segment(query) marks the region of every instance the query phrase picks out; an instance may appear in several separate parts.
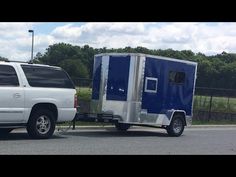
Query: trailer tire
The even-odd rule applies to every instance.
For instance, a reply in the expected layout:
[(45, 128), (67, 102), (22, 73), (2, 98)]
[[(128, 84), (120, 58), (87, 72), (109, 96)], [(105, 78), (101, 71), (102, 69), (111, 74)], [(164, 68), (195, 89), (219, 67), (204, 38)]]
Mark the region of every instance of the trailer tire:
[(0, 135), (6, 135), (10, 133), (13, 129), (11, 128), (0, 128)]
[(55, 130), (55, 117), (53, 113), (49, 110), (45, 109), (40, 109), (32, 113), (32, 114), (28, 122), (27, 127), (27, 131), (30, 137), (36, 139), (46, 139), (50, 138), (53, 134)]
[(131, 126), (131, 125), (123, 123), (116, 123), (115, 126), (118, 131), (127, 131)]
[(172, 119), (171, 123), (170, 124), (166, 129), (168, 134), (173, 137), (178, 137), (183, 133), (185, 124), (184, 123), (184, 117), (180, 114), (176, 114)]

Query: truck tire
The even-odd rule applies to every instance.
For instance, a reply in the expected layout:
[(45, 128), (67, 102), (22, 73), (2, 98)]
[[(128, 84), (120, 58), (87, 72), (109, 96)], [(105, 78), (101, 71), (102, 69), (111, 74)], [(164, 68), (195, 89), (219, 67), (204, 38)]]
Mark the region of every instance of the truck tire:
[(45, 109), (41, 109), (39, 110), (38, 110), (33, 113), (32, 114), (28, 122), (27, 127), (27, 131), (30, 137), (36, 139), (46, 139), (50, 138), (53, 134), (55, 130), (55, 117), (53, 113), (49, 110)]
[(14, 129), (10, 128), (0, 128), (0, 135), (5, 135), (9, 133)]
[(166, 128), (167, 132), (170, 136), (177, 137), (181, 135), (183, 133), (185, 124), (184, 123), (184, 117), (180, 114), (176, 114), (172, 119), (172, 120), (169, 126)]
[(127, 131), (130, 127), (131, 125), (123, 123), (116, 123), (115, 126), (118, 131)]

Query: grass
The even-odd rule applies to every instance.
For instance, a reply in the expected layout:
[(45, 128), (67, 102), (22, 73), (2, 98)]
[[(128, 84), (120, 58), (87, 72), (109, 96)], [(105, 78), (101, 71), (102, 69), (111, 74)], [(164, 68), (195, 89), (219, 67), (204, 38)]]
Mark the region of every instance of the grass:
[[(230, 98), (228, 101), (228, 98), (224, 97), (213, 97), (212, 100), (212, 111), (232, 112), (236, 112), (236, 98)], [(209, 110), (210, 98), (210, 96), (202, 96), (196, 95), (194, 99), (194, 109)], [(90, 101), (91, 99), (92, 89), (87, 87), (79, 87), (81, 88), (77, 88), (78, 99), (81, 100), (86, 101)]]
[(193, 120), (192, 123), (192, 125), (223, 125), (232, 124), (230, 125), (235, 124), (236, 124), (236, 120), (232, 121), (228, 120), (219, 120), (215, 121), (217, 120), (203, 121), (197, 120)]
[[(236, 98), (230, 98), (228, 101), (228, 98), (224, 97), (213, 97), (212, 100), (212, 111), (223, 112), (235, 112), (236, 114)], [(196, 95), (194, 99), (194, 109), (197, 110), (204, 110), (208, 111), (209, 110), (210, 96), (202, 96)], [(79, 87), (81, 88), (77, 88), (78, 99), (81, 100), (85, 101), (89, 101), (91, 100), (92, 90), (91, 88), (83, 87)], [(193, 120), (193, 125), (206, 124), (204, 125), (214, 124), (218, 125), (229, 124), (236, 124), (236, 121), (226, 120), (220, 120), (214, 121), (216, 120), (205, 121)], [(104, 123), (100, 123), (82, 122), (76, 122), (76, 125), (105, 125)]]
[[(236, 98), (229, 98), (229, 99), (225, 97), (212, 97), (212, 106), (211, 110), (213, 111), (222, 112), (235, 112), (236, 114)], [(202, 96), (196, 95), (194, 99), (194, 109), (201, 110), (209, 110), (210, 102), (210, 96)]]
[(92, 90), (91, 88), (84, 87), (80, 87), (78, 88), (77, 86), (76, 91), (77, 89), (78, 100), (88, 101), (91, 100)]

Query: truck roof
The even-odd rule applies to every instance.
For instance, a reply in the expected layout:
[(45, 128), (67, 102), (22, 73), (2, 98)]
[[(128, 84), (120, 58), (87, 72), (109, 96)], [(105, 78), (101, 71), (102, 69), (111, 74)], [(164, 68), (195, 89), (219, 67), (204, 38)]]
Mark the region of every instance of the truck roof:
[(173, 61), (183, 63), (194, 65), (197, 65), (197, 62), (190, 61), (186, 60), (173, 58), (160, 56), (156, 55), (145, 54), (141, 53), (103, 53), (95, 55), (95, 57), (102, 56), (107, 56), (105, 55), (110, 56), (110, 55), (115, 56), (121, 56), (128, 55), (133, 56), (150, 57), (158, 59)]
[(60, 69), (60, 67), (47, 65), (45, 64), (36, 64), (25, 62), (21, 61), (23, 62), (19, 61), (0, 61), (0, 64), (13, 65), (23, 65), (36, 66), (51, 67), (51, 68)]

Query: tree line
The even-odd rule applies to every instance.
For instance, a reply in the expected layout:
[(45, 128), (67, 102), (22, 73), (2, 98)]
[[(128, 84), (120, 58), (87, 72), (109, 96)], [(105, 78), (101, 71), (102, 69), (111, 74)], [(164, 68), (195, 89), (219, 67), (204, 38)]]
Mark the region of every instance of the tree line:
[(74, 79), (79, 78), (84, 78), (91, 79), (93, 70), (93, 60), (95, 54), (111, 52), (118, 53), (126, 52), (133, 53), (141, 53), (153, 55), (157, 55), (161, 56), (193, 61), (198, 63), (197, 81), (196, 86), (199, 87), (224, 88), (231, 89), (236, 89), (236, 54), (223, 52), (220, 54), (208, 56), (202, 53), (195, 53), (190, 50), (181, 50), (181, 51), (170, 49), (163, 50), (161, 49), (148, 49), (144, 47), (139, 47), (133, 48), (129, 47), (121, 48), (114, 49), (114, 48), (109, 49), (104, 47), (105, 48), (94, 48), (87, 45), (82, 46), (82, 47), (64, 43), (57, 43), (49, 46), (44, 54), (40, 53), (37, 53), (33, 61), (35, 63), (39, 63), (51, 65), (59, 66), (66, 70), (70, 76)]
[(8, 59), (4, 57), (1, 57), (0, 55), (0, 61), (8, 61)]

